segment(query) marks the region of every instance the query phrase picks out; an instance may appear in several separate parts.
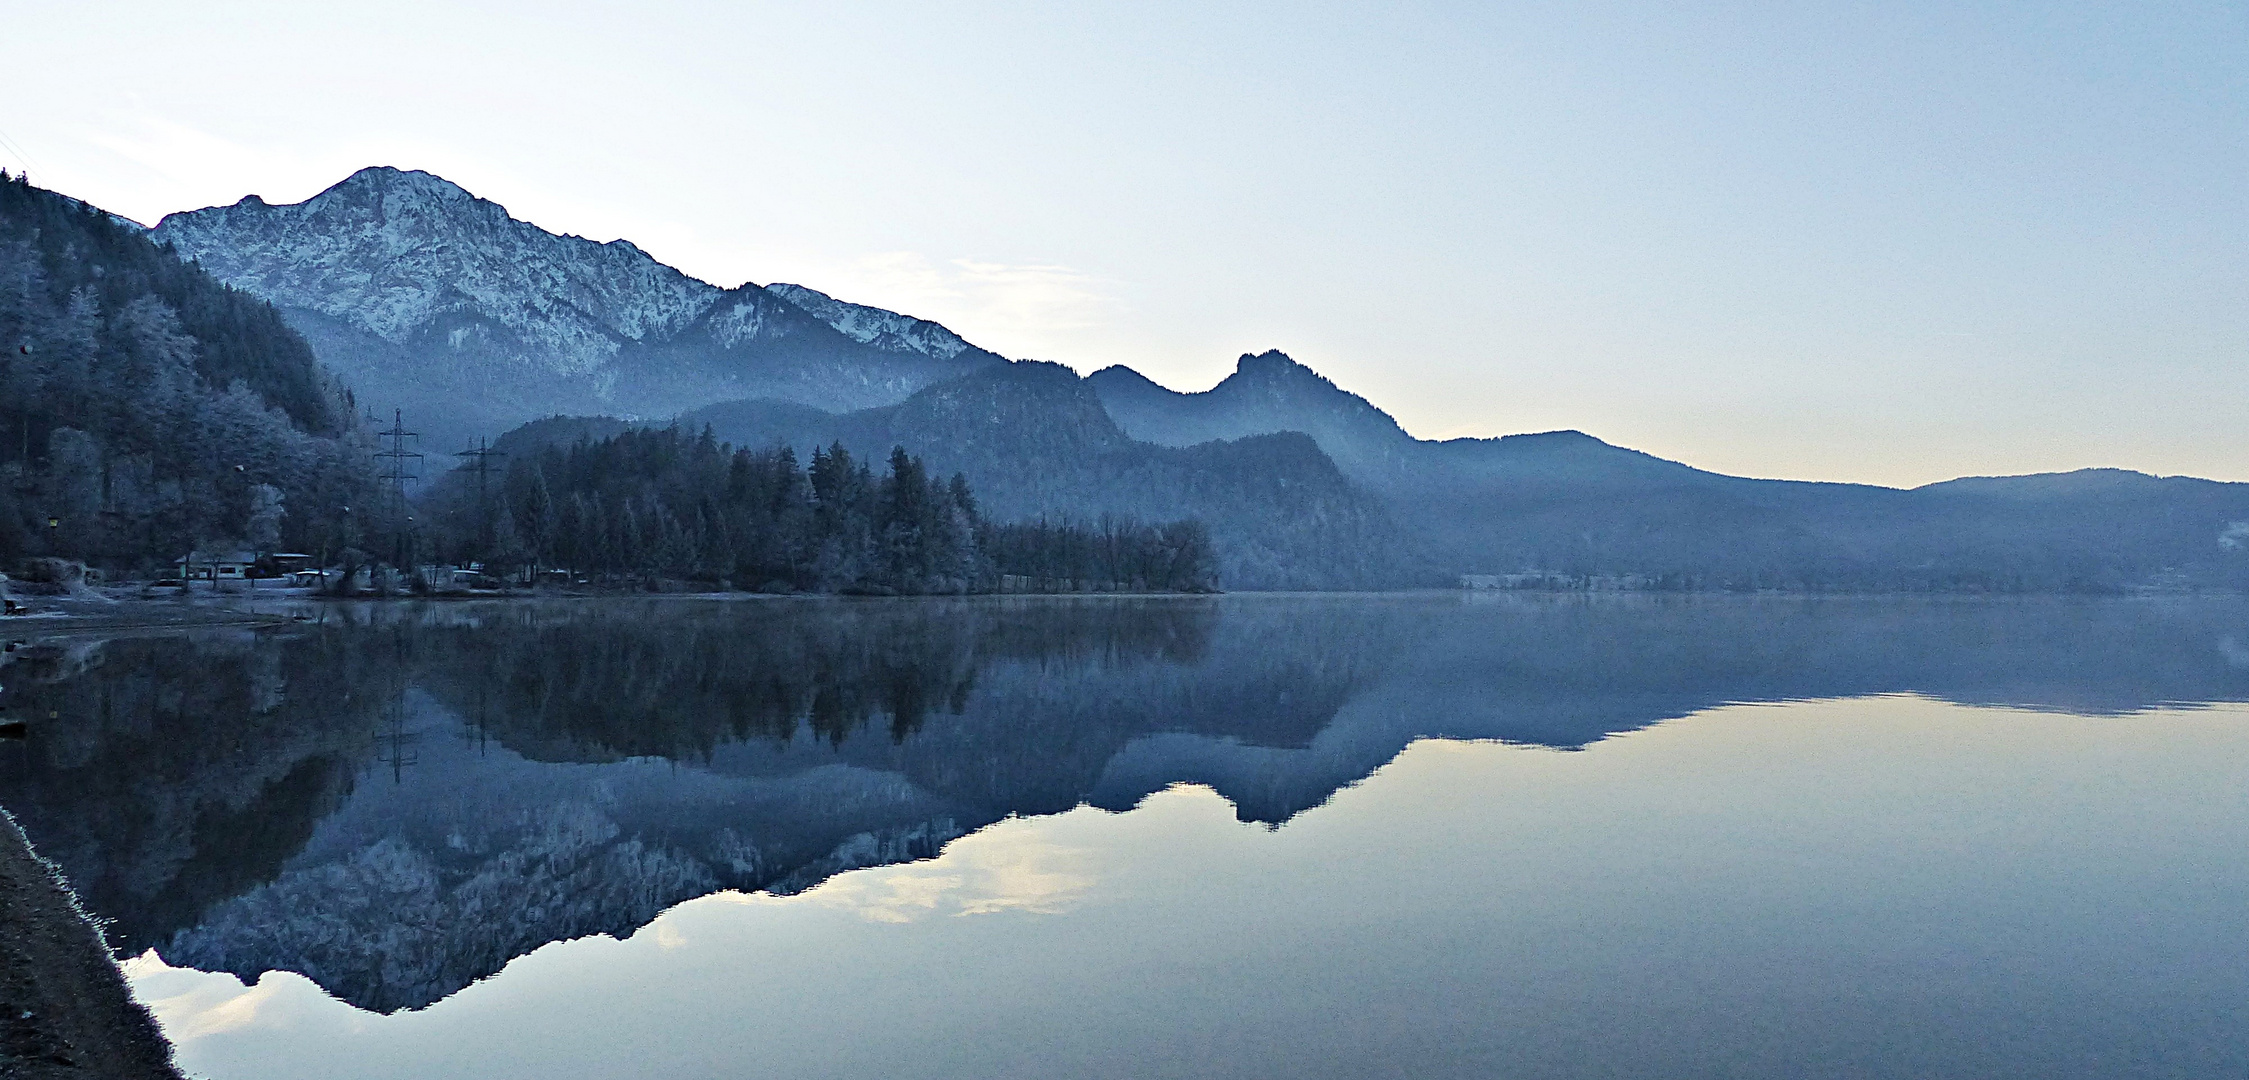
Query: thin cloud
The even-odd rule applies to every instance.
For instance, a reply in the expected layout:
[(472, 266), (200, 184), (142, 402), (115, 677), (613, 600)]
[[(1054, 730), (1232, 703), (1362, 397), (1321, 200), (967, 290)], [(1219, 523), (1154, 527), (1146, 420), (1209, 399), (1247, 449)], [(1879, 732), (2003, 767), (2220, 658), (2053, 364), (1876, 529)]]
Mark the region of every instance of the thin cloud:
[(974, 343), (1013, 356), (1052, 355), (1063, 352), (1086, 331), (1107, 327), (1127, 310), (1112, 282), (1069, 266), (1052, 263), (1011, 263), (962, 257), (939, 261), (917, 252), (885, 252), (858, 259), (848, 276), (853, 279), (833, 292), (840, 299), (872, 304), (940, 322)]

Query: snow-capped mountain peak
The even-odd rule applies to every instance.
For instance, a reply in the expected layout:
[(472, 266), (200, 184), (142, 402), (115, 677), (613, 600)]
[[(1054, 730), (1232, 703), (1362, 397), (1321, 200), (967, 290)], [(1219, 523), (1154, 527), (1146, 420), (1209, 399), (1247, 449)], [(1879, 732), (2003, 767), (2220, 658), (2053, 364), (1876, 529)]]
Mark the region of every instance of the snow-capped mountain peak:
[(341, 320), (393, 344), (406, 345), (437, 322), (458, 323), (460, 315), (491, 323), (513, 360), (560, 374), (587, 374), (615, 354), (622, 343), (675, 332), (698, 317), (721, 291), (650, 258), (630, 244), (604, 243), (547, 232), (429, 172), (366, 168), (300, 204), (272, 205), (253, 195), (231, 206), (168, 215), (154, 232), (227, 282), (284, 306), (306, 309)]
[(543, 230), (438, 175), (375, 166), (360, 171), (301, 203), (276, 205), (251, 195), (234, 204), (167, 215), (151, 233), (226, 282), (274, 303), (366, 404), (402, 408), (441, 445), (553, 414), (668, 415), (728, 400), (767, 396), (831, 410), (891, 404), (927, 384), (999, 360), (934, 323), (841, 301), (800, 287), (721, 289), (659, 262), (627, 240), (599, 241)]

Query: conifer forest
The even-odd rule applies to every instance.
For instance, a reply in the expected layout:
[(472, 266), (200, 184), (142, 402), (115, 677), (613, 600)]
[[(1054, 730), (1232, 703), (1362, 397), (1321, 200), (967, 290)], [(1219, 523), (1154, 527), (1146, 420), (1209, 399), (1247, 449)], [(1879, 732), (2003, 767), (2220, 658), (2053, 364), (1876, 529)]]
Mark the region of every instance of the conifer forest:
[(662, 579), (708, 587), (885, 595), (998, 591), (1215, 591), (1218, 573), (1207, 529), (1194, 520), (1152, 525), (1124, 518), (1006, 523), (984, 519), (964, 477), (934, 478), (901, 447), (879, 472), (837, 444), (801, 463), (787, 447), (753, 452), (670, 429), (633, 429), (493, 467), (479, 459), (412, 493), (398, 476), (406, 454), (385, 458), (382, 433), (271, 304), (220, 283), (130, 223), (12, 176), (0, 180), (0, 465), (0, 566), (51, 556), (121, 575), (159, 576), (189, 552), (299, 553), (343, 570), (444, 560), (481, 566), (488, 578), (613, 585)]
[(596, 581), (651, 575), (768, 592), (807, 591), (886, 595), (1013, 591), (1212, 591), (1218, 586), (1208, 531), (1192, 520), (1153, 525), (1111, 516), (1091, 522), (992, 522), (982, 517), (965, 477), (932, 477), (919, 458), (895, 447), (880, 471), (839, 445), (815, 449), (803, 464), (789, 446), (758, 450), (729, 447), (710, 435), (665, 428), (627, 430), (610, 437), (545, 448), (499, 469), (455, 469), (425, 500), (438, 553), (451, 562), (572, 573)]

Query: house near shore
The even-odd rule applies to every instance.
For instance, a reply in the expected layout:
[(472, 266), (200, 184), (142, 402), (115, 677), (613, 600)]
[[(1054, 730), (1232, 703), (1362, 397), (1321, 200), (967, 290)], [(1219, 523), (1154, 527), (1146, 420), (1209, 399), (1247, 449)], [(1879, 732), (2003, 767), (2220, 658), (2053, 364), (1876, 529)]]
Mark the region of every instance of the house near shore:
[(1460, 588), (1470, 590), (1493, 590), (1552, 589), (1569, 588), (1577, 585), (1577, 579), (1565, 575), (1534, 570), (1525, 572), (1508, 574), (1464, 574), (1459, 577)]
[(256, 554), (246, 551), (218, 552), (192, 551), (174, 562), (177, 577), (182, 580), (239, 581), (248, 578), (256, 562)]
[(226, 552), (210, 552), (194, 551), (174, 562), (175, 576), (183, 580), (237, 581), (261, 577), (282, 577), (309, 567), (314, 561), (312, 556), (300, 553), (277, 553), (259, 556), (252, 552), (238, 550)]
[(1615, 575), (1576, 575), (1536, 570), (1510, 574), (1463, 574), (1458, 578), (1462, 590), (1519, 590), (1608, 592), (1613, 591), (1643, 591), (1657, 587), (1656, 580), (1646, 575), (1637, 574)]

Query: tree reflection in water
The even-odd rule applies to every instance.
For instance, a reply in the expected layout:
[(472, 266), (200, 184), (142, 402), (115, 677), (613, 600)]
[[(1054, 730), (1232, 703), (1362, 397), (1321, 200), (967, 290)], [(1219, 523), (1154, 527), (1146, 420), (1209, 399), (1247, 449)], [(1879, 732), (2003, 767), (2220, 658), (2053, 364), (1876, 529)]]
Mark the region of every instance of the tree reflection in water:
[(350, 1003), (383, 1011), (427, 1005), (544, 943), (591, 933), (628, 934), (673, 903), (722, 888), (798, 892), (844, 869), (931, 856), (949, 839), (1006, 817), (1095, 805), (1121, 810), (1175, 782), (1209, 783), (1246, 819), (1279, 823), (1364, 776), (1421, 736), (1497, 739), (1567, 748), (1723, 703), (1914, 692), (1960, 701), (2099, 713), (2249, 697), (2249, 617), (2240, 601), (1446, 597), (996, 598), (897, 601), (770, 600), (333, 606), (300, 627), (72, 642), (1, 670), (9, 710), (40, 718), (29, 739), (0, 750), (0, 800), (106, 918), (119, 948), (251, 978), (270, 968), (303, 972)]

